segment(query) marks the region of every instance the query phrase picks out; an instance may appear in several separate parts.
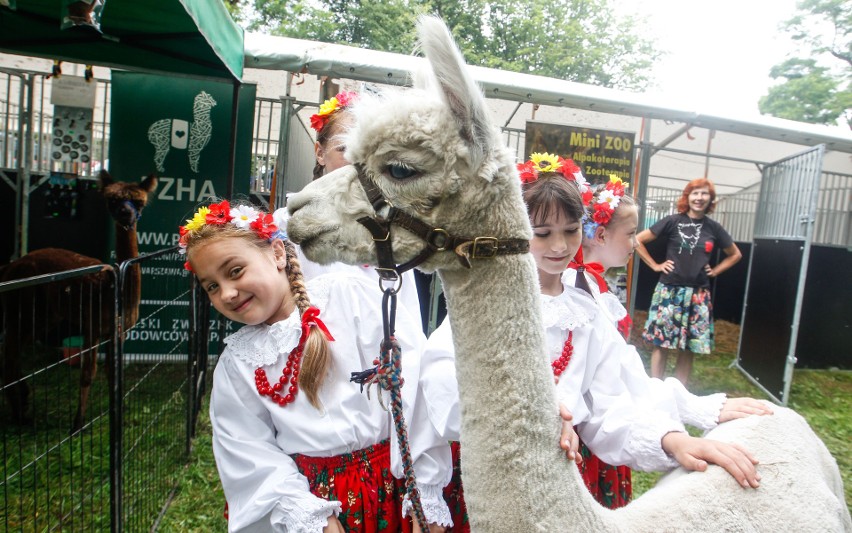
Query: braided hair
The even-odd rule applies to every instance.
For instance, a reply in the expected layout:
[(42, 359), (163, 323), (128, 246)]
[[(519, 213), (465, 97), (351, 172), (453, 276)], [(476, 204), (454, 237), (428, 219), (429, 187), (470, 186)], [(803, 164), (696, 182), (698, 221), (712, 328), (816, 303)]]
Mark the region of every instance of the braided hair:
[[(320, 409), (319, 392), (331, 363), (331, 353), (327, 338), (318, 327), (312, 326), (304, 345), (298, 379), (300, 389), (315, 408)], [(206, 243), (227, 238), (240, 239), (264, 251), (270, 250), (272, 239), (263, 238), (254, 231), (238, 227), (233, 224), (205, 224), (192, 230), (191, 235), (187, 235), (185, 243), (187, 256), (191, 256), (193, 251)], [(304, 282), (302, 270), (297, 257), (295, 246), (288, 239), (283, 238), (286, 260), (285, 268), (292, 297), (300, 315), (312, 306)]]
[[(323, 333), (316, 327), (312, 327), (305, 344), (299, 377), (299, 385), (311, 404), (317, 409), (321, 408), (318, 394), (331, 365), (331, 353), (328, 341)], [(300, 314), (305, 312), (311, 305), (305, 285), (300, 263), (297, 257), (295, 246), (288, 240), (284, 240), (287, 264), (286, 270), (291, 291)]]

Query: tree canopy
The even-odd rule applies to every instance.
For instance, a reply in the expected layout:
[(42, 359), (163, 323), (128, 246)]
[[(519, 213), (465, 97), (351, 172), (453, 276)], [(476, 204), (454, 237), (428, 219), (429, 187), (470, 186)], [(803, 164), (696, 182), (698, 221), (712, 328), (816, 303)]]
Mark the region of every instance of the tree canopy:
[(415, 47), (414, 21), (420, 13), (434, 13), (445, 19), (469, 64), (551, 77), (613, 88), (640, 90), (649, 87), (651, 67), (660, 54), (652, 40), (640, 36), (638, 30), (642, 20), (619, 14), (609, 0), (536, 0), (520, 2), (513, 0), (244, 0), (231, 6), (232, 12), (248, 29), (278, 35), (341, 44), (397, 53), (411, 53)]
[(801, 44), (800, 53), (803, 57), (792, 57), (770, 69), (770, 77), (781, 81), (769, 89), (768, 94), (760, 99), (759, 106), (761, 113), (783, 118), (813, 123), (834, 124), (841, 118), (852, 128), (852, 4), (847, 0), (802, 0), (797, 5), (797, 14), (783, 24), (783, 29), (795, 41)]

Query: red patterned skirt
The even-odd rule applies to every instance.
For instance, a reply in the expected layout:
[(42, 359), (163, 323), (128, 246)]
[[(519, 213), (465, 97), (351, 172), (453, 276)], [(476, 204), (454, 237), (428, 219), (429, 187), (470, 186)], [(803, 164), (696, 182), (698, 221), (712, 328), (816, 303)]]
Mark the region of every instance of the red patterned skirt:
[(402, 502), (405, 492), (404, 481), (392, 477), (390, 466), (389, 444), (387, 440), (367, 448), (353, 453), (329, 457), (310, 457), (297, 454), (292, 456), (300, 472), (307, 478), (311, 492), (321, 498), (342, 503), (342, 510), (338, 518), (347, 533), (411, 533), (411, 519), (403, 520), (401, 514)]
[(583, 461), (579, 466), (582, 478), (590, 492), (600, 504), (610, 509), (616, 509), (627, 505), (632, 497), (632, 476), (630, 468), (626, 466), (613, 466), (604, 462), (592, 453), (581, 440), (580, 445), (580, 451)]
[(469, 533), (470, 529), (463, 492), (460, 462), (460, 446), (458, 441), (450, 441), (452, 455), (453, 467), (451, 481), (443, 490), (444, 499), (448, 505), (454, 525), (446, 529), (446, 533)]

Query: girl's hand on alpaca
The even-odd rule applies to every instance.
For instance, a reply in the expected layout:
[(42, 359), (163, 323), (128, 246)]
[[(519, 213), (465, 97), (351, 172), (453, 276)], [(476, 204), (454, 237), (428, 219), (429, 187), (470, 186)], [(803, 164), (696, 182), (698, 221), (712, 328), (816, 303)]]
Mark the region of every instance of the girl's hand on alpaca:
[(719, 416), (719, 423), (739, 418), (743, 418), (750, 415), (771, 415), (773, 412), (770, 406), (764, 402), (751, 398), (745, 397), (743, 398), (728, 398), (724, 404)]
[[(428, 527), (429, 527), (429, 533), (445, 533), (446, 529), (444, 526), (439, 525), (435, 523), (430, 523)], [(417, 521), (418, 520), (412, 520), (412, 533), (421, 533), (421, 530)]]
[(568, 458), (575, 461), (578, 466), (582, 461), (582, 455), (578, 452), (579, 444), (579, 438), (573, 427), (573, 416), (569, 409), (560, 403), (559, 407), (560, 415), (563, 420), (560, 441), (560, 447), (565, 450)]
[(702, 438), (691, 437), (687, 433), (677, 432), (670, 432), (663, 437), (662, 444), (663, 449), (677, 460), (679, 464), (688, 470), (705, 471), (708, 463), (715, 464), (723, 468), (736, 479), (740, 486), (757, 488), (761, 478), (755, 467), (758, 462), (746, 449), (736, 444), (729, 444)]
[(328, 524), (323, 529), (323, 533), (346, 533), (341, 524), (336, 516), (332, 515), (328, 519)]
[(674, 269), (674, 262), (671, 260), (667, 260), (662, 263), (657, 265), (657, 267), (653, 269), (657, 272), (667, 274), (671, 273)]

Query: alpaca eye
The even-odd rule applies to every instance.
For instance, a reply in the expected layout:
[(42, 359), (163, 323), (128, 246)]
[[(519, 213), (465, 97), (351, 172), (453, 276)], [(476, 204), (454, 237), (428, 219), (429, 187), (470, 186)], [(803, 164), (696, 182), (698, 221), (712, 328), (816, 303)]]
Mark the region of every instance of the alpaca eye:
[(417, 174), (416, 170), (404, 165), (400, 164), (392, 164), (387, 166), (387, 174), (392, 178), (397, 180), (401, 180), (409, 178)]

